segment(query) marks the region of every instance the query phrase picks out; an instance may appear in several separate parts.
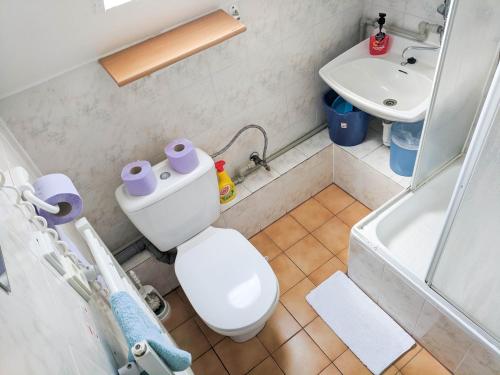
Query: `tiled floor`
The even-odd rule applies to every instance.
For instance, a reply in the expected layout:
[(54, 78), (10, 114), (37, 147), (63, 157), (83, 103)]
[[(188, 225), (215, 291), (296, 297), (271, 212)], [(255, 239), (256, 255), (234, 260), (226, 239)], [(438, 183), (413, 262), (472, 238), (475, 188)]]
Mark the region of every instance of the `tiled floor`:
[[(278, 278), (281, 291), (280, 303), (262, 331), (254, 339), (239, 344), (210, 330), (196, 314), (180, 287), (166, 296), (173, 310), (171, 317), (164, 323), (180, 347), (192, 353), (193, 359), (192, 370), (198, 375), (249, 374), (275, 375), (279, 374), (316, 375), (353, 375), (370, 374), (366, 368), (306, 302), (305, 295), (336, 271), (347, 272), (348, 244), (350, 227), (371, 211), (336, 186), (331, 185), (271, 225), (250, 240), (254, 245), (269, 261)], [(449, 374), (447, 370), (424, 349), (418, 345), (392, 365), (384, 374), (418, 375), (432, 375)]]

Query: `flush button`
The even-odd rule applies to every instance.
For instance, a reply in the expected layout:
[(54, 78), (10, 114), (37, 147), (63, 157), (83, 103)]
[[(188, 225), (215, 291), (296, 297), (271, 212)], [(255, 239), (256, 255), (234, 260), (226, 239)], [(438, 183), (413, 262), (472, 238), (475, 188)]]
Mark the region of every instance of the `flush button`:
[(171, 176), (170, 172), (164, 171), (166, 172), (162, 172), (160, 175), (160, 179), (165, 180), (167, 179)]

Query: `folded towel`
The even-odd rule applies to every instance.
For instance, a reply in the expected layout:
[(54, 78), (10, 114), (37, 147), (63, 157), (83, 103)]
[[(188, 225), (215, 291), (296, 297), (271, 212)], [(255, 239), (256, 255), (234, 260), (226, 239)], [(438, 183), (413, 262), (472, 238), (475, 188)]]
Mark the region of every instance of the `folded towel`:
[(129, 349), (138, 342), (146, 340), (151, 347), (172, 371), (181, 371), (187, 369), (191, 364), (191, 354), (175, 347), (169, 343), (158, 326), (147, 316), (143, 310), (128, 293), (123, 291), (114, 293), (110, 296), (110, 302), (113, 313), (128, 343)]

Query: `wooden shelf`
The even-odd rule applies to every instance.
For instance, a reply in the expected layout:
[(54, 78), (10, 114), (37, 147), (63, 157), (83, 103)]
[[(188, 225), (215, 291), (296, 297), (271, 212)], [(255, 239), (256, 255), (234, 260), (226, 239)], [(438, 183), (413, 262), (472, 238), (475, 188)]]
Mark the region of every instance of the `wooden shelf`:
[(247, 27), (222, 10), (217, 11), (175, 28), (157, 36), (113, 54), (98, 60), (120, 87), (136, 80), (226, 40), (245, 31)]

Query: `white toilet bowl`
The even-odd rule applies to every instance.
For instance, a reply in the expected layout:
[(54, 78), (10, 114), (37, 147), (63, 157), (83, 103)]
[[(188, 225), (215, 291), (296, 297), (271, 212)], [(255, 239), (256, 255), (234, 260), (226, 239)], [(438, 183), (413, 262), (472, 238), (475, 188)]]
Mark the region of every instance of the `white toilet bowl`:
[(234, 341), (241, 342), (249, 340), (261, 330), (274, 311), (279, 299), (279, 286), (276, 276), (266, 260), (251, 243), (235, 230), (209, 227), (177, 248), (178, 250), (175, 266), (175, 271), (179, 281), (187, 297), (198, 314), (209, 327), (220, 334), (231, 337)]

